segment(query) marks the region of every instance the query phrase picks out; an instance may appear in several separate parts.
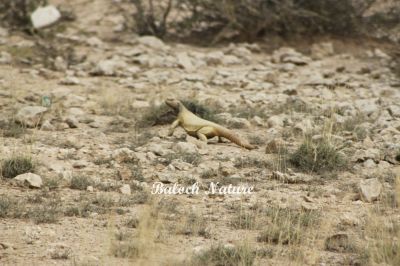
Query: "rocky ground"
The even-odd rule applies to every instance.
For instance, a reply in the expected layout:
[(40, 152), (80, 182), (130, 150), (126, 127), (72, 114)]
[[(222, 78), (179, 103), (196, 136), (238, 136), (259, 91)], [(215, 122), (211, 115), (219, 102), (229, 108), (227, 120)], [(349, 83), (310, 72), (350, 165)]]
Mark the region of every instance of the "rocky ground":
[[(63, 32), (39, 39), (0, 28), (0, 105), (2, 177), (0, 181), (0, 265), (286, 265), (395, 265), (399, 263), (400, 214), (398, 208), (400, 193), (400, 79), (392, 72), (393, 62), (389, 46), (372, 43), (355, 44), (349, 41), (323, 40), (308, 46), (284, 46), (270, 51), (265, 43), (224, 45), (208, 48), (164, 42), (154, 37), (136, 37), (121, 31), (123, 20), (116, 7), (106, 1), (75, 1), (67, 6), (76, 16), (77, 20), (52, 27)], [(203, 108), (201, 113), (231, 129), (259, 147), (249, 151), (228, 142), (220, 143), (214, 138), (207, 145), (177, 129), (172, 137), (167, 135), (171, 114), (162, 102), (171, 96)], [(188, 186), (198, 182), (201, 192), (197, 195), (151, 195), (151, 188), (155, 182)], [(207, 195), (202, 193), (213, 182), (254, 187), (253, 194)]]

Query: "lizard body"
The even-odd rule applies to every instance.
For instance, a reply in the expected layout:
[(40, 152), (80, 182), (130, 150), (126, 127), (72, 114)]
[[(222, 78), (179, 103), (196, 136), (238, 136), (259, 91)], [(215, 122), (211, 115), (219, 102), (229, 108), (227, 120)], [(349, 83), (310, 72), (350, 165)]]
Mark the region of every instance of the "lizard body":
[(197, 116), (190, 111), (179, 101), (175, 99), (166, 99), (166, 104), (175, 110), (179, 112), (176, 120), (173, 122), (169, 131), (169, 135), (173, 134), (174, 130), (177, 126), (181, 126), (190, 136), (196, 137), (205, 142), (207, 142), (207, 139), (213, 137), (218, 136), (219, 141), (221, 141), (221, 137), (225, 138), (240, 146), (250, 150), (251, 149), (255, 149), (256, 147), (248, 143), (247, 141), (240, 138), (232, 131), (218, 124), (201, 118)]

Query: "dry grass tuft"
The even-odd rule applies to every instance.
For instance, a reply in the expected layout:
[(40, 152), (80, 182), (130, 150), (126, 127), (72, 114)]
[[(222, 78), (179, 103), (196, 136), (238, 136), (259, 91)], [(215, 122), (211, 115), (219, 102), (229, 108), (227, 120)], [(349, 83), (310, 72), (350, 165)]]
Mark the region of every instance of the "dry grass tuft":
[(189, 265), (198, 266), (202, 265), (217, 266), (221, 265), (228, 266), (234, 266), (238, 265), (249, 266), (253, 265), (256, 256), (256, 252), (251, 249), (249, 245), (235, 246), (224, 246), (220, 244), (218, 245), (212, 246), (207, 250), (197, 255), (194, 255), (191, 260)]
[(158, 125), (162, 125), (169, 124), (173, 122), (176, 116), (173, 110), (164, 104), (160, 105), (153, 105), (143, 110), (143, 114), (139, 120), (137, 124), (137, 126), (141, 128), (144, 127), (149, 127)]
[(1, 195), (0, 200), (0, 218), (8, 218), (6, 217), (16, 218), (20, 215), (17, 214), (21, 213), (19, 210), (21, 206), (20, 202), (17, 200), (13, 198), (6, 195)]
[(268, 161), (258, 157), (250, 156), (246, 156), (244, 157), (240, 157), (236, 158), (234, 162), (234, 166), (237, 168), (248, 168), (252, 167), (261, 168), (269, 168), (271, 165)]
[(258, 235), (257, 241), (261, 242), (265, 242), (273, 244), (289, 245), (301, 243), (306, 237), (306, 229), (317, 225), (319, 221), (319, 214), (317, 211), (299, 210), (282, 209), (277, 207), (271, 207), (266, 210), (266, 214), (269, 219), (269, 225)]
[(179, 225), (181, 225), (179, 229), (178, 228), (178, 233), (186, 235), (203, 236), (201, 237), (209, 238), (210, 234), (207, 227), (207, 221), (204, 217), (204, 216), (197, 214), (193, 211), (186, 214), (185, 215), (184, 221)]
[(189, 163), (196, 166), (199, 164), (200, 164), (202, 157), (201, 155), (197, 153), (183, 152), (177, 152), (175, 153), (170, 153), (162, 157), (163, 161), (162, 162), (163, 164), (168, 165), (174, 160), (179, 159), (183, 161), (184, 162)]
[(138, 265), (152, 265), (159, 254), (153, 250), (157, 250), (157, 245), (160, 230), (159, 229), (160, 226), (157, 207), (158, 203), (149, 200), (149, 204), (144, 206), (140, 214), (138, 222), (135, 222), (136, 229), (136, 233), (134, 236), (126, 238), (127, 237), (120, 238), (112, 242), (111, 248), (111, 252), (115, 257), (129, 258), (134, 259), (134, 262)]
[(73, 176), (71, 179), (70, 183), (70, 187), (71, 189), (86, 190), (88, 186), (92, 186), (94, 185), (94, 181), (89, 177), (85, 176), (78, 175), (80, 176)]
[(0, 123), (1, 131), (3, 136), (9, 138), (20, 138), (25, 133), (26, 129), (23, 125), (20, 124), (15, 122), (13, 119), (12, 119), (4, 123)]
[(331, 142), (324, 138), (319, 140), (312, 140), (309, 138), (307, 138), (294, 153), (290, 157), (290, 161), (293, 165), (299, 169), (304, 171), (317, 172), (332, 171), (337, 170), (345, 166), (345, 160), (342, 155)]
[[(176, 117), (176, 113), (171, 108), (164, 104), (159, 105), (154, 105), (148, 108), (144, 112), (142, 116), (139, 120), (137, 126), (142, 127), (146, 127), (160, 125), (170, 124), (174, 121)], [(217, 122), (217, 118), (215, 116), (215, 110), (204, 105), (195, 100), (181, 100), (185, 107), (192, 112), (202, 118), (208, 120), (212, 121)]]
[(34, 171), (35, 167), (31, 157), (23, 155), (14, 155), (10, 158), (6, 159), (2, 161), (1, 168), (1, 173), (3, 177), (8, 178), (13, 178), (18, 175)]

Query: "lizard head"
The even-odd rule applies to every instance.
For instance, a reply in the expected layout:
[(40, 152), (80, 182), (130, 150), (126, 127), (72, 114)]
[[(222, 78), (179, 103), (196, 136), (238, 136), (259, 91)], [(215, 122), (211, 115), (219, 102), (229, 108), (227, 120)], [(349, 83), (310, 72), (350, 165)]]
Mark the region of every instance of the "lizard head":
[(165, 103), (169, 106), (176, 111), (180, 111), (182, 107), (182, 103), (180, 101), (173, 98), (169, 98), (165, 100)]

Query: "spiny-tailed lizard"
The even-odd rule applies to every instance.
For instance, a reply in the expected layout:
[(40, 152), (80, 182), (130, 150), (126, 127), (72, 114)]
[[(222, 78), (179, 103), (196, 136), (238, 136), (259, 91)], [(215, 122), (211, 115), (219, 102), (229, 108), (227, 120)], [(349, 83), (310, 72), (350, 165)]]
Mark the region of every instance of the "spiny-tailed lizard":
[(221, 137), (225, 138), (240, 146), (250, 150), (257, 148), (247, 141), (238, 137), (234, 132), (226, 128), (215, 123), (201, 118), (197, 116), (190, 111), (179, 101), (175, 99), (168, 99), (164, 102), (176, 111), (179, 112), (176, 120), (172, 124), (169, 131), (168, 135), (171, 136), (177, 126), (181, 126), (190, 136), (196, 137), (205, 142), (207, 142), (207, 139), (213, 137), (218, 136), (219, 141), (221, 141)]

